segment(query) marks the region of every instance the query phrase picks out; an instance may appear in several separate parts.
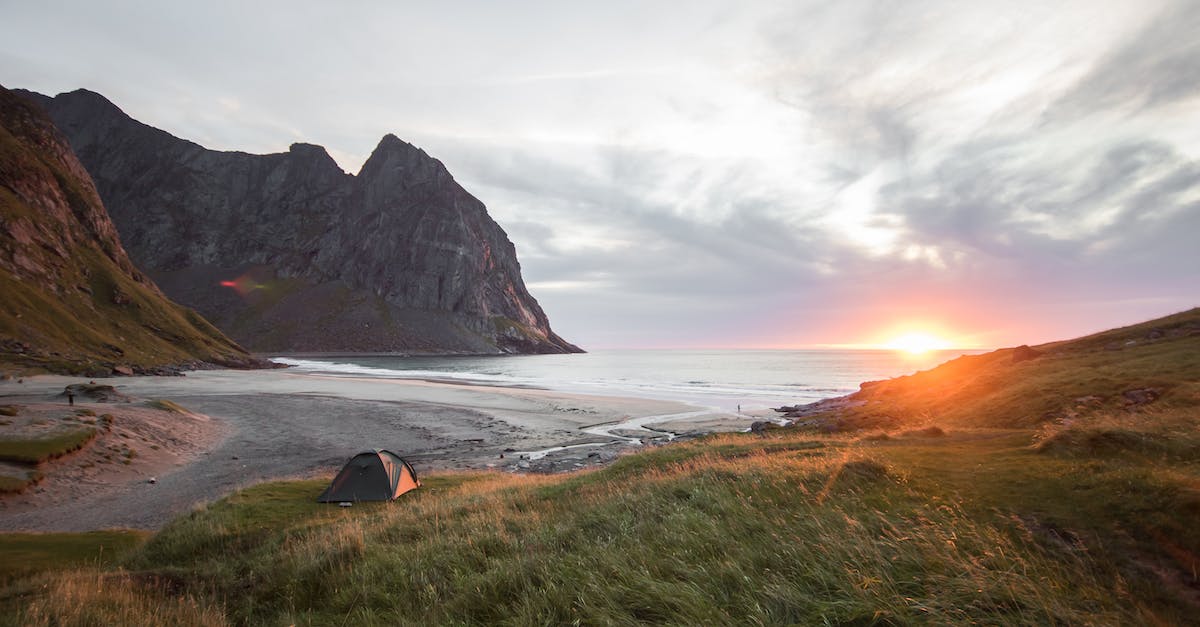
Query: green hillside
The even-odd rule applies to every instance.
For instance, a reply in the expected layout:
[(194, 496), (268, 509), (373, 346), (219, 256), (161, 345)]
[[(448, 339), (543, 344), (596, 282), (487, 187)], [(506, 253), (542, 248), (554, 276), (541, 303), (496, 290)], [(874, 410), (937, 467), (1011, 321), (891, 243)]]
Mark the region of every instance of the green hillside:
[(839, 409), (836, 415), (817, 415), (817, 419), (843, 429), (899, 427), (930, 420), (944, 426), (1035, 427), (1048, 423), (1066, 423), (1092, 417), (1143, 410), (1168, 411), (1195, 409), (1200, 401), (1200, 308), (1159, 319), (1068, 341), (960, 357), (928, 371), (884, 381), (864, 383), (862, 389), (848, 398), (852, 407)]
[[(178, 519), (143, 543), (93, 567), (38, 561), (40, 572), (11, 575), (0, 599), (12, 624), (582, 624), (809, 624), (1170, 625), (1194, 623), (1200, 611), (1200, 428), (1196, 323), (1200, 312), (1192, 311), (1143, 325), (1036, 348), (1042, 356), (1014, 363), (1011, 350), (957, 360), (923, 374), (865, 387), (855, 408), (818, 415), (810, 426), (702, 438), (626, 456), (603, 470), (550, 476), (467, 473), (425, 477), (425, 486), (393, 503), (343, 509), (315, 504), (324, 480), (258, 485)], [(0, 552), (11, 542), (34, 554), (28, 538), (0, 537)], [(54, 536), (47, 535), (43, 553), (53, 554)], [(845, 430), (858, 422), (873, 424), (870, 430)]]
[(53, 372), (105, 376), (118, 366), (137, 371), (200, 361), (242, 367), (254, 362), (247, 353), (194, 312), (171, 302), (130, 262), (88, 176), (44, 113), (0, 86), (0, 294), (0, 373)]

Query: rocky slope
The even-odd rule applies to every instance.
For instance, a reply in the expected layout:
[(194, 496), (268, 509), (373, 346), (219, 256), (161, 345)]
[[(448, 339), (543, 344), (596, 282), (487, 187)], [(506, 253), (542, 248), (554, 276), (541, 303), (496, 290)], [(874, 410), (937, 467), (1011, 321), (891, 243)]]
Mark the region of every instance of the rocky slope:
[(44, 112), (0, 86), (0, 295), (0, 371), (45, 371), (103, 376), (114, 372), (160, 371), (209, 363), (230, 366), (254, 366), (257, 361), (195, 313), (171, 302), (130, 261), (87, 173)]
[(92, 175), (133, 260), (159, 283), (170, 297), (195, 308), (242, 344), (259, 351), (346, 351), (510, 353), (573, 352), (580, 350), (554, 334), (543, 311), (524, 286), (513, 245), (478, 200), (459, 186), (440, 162), (391, 134), (384, 137), (357, 176), (344, 173), (322, 147), (295, 143), (287, 153), (262, 155), (212, 151), (134, 120), (100, 95), (82, 90), (51, 98), (25, 92), (48, 111)]

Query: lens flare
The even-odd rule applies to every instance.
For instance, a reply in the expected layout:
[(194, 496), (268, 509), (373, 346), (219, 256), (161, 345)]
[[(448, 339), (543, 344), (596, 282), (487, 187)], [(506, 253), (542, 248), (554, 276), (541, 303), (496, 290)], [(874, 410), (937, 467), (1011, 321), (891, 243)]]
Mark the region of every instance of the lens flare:
[(218, 282), (220, 286), (229, 288), (234, 290), (239, 296), (244, 297), (257, 290), (265, 289), (267, 286), (248, 274), (243, 275), (231, 280), (222, 280)]

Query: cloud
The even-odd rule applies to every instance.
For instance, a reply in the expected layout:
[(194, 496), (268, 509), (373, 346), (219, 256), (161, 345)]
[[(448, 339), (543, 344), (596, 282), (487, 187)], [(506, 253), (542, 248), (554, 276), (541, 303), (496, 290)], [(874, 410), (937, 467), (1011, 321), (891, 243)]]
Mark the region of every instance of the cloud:
[(394, 132), (441, 159), (460, 182), (482, 201), (515, 242), (526, 279), (561, 334), (586, 346), (712, 345), (856, 342), (883, 318), (932, 319), (979, 328), (984, 342), (1035, 341), (1074, 332), (1082, 316), (1103, 326), (1193, 305), (1200, 257), (1191, 241), (1200, 229), (1200, 131), (1192, 113), (1200, 80), (1200, 7), (1185, 0), (972, 2), (846, 0), (842, 2), (695, 2), (683, 13), (672, 3), (573, 4), (538, 2), (360, 6), (354, 12), (322, 5), (169, 5), (136, 11), (78, 3), (30, 3), (6, 16), (0, 47), (6, 85), (50, 91), (92, 87), (141, 120), (214, 148), (277, 152), (296, 140), (322, 144), (352, 172), (385, 132)]
[(1124, 109), (1131, 113), (1194, 100), (1200, 95), (1200, 39), (1196, 35), (1200, 30), (1200, 5), (1189, 0), (1175, 0), (1142, 29), (1134, 33), (1097, 61), (1091, 71), (1057, 103), (1054, 115), (1069, 116), (1084, 114), (1100, 109)]

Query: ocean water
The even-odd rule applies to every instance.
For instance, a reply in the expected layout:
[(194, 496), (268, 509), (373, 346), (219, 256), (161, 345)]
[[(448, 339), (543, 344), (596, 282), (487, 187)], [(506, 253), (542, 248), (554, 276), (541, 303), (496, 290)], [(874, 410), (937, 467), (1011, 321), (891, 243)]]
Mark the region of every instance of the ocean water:
[(583, 354), (464, 357), (408, 357), (377, 355), (325, 357), (275, 357), (272, 361), (293, 366), (295, 372), (350, 377), (445, 380), (488, 385), (538, 387), (557, 391), (681, 401), (702, 406), (733, 410), (740, 406), (744, 410), (812, 402), (857, 391), (860, 382), (911, 374), (962, 355), (981, 351), (934, 351), (919, 355), (887, 350), (830, 350), (602, 350)]

